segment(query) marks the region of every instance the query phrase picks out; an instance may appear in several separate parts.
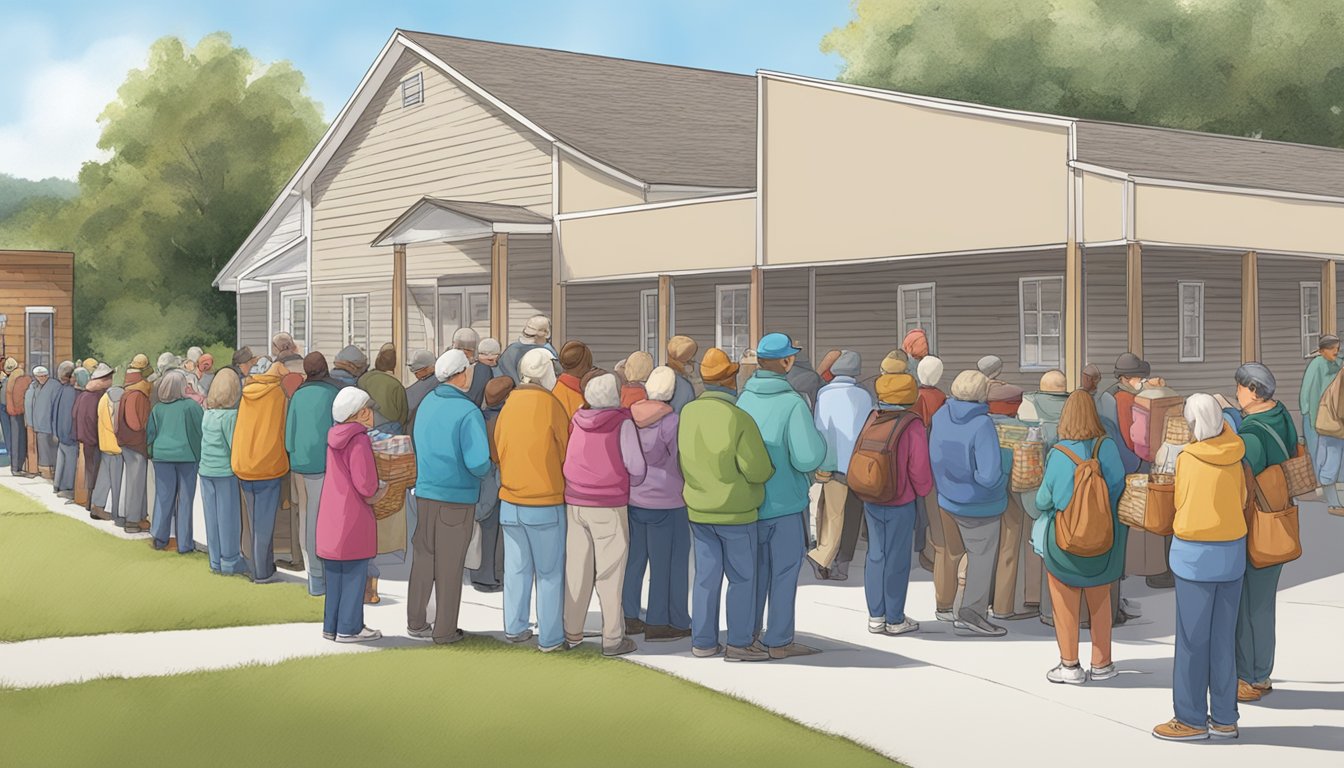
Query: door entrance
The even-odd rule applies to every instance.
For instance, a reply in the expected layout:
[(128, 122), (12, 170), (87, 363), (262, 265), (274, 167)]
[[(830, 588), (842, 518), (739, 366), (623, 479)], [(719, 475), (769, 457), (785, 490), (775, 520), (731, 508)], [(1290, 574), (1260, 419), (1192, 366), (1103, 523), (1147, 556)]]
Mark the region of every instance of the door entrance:
[(451, 344), (454, 332), (463, 327), (471, 327), (483, 338), (490, 335), (490, 294), (489, 287), (485, 285), (475, 286), (442, 286), (438, 288), (437, 308), (439, 341), (438, 348), (446, 350)]

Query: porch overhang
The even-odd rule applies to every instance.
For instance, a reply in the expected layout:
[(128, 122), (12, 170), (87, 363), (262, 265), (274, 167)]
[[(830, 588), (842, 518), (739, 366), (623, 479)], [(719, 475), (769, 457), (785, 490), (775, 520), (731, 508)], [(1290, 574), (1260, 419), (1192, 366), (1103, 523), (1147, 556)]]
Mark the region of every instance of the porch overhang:
[(376, 237), (371, 246), (376, 248), (434, 242), (449, 242), (487, 237), (497, 234), (549, 234), (552, 230), (551, 219), (519, 206), (424, 197), (411, 206)]

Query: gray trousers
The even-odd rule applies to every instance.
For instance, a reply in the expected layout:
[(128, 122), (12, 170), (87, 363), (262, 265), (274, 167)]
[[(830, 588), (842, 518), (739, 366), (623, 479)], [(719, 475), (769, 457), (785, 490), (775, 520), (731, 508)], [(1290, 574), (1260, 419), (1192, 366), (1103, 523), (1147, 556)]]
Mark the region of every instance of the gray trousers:
[(93, 506), (101, 508), (115, 518), (121, 517), (120, 499), (123, 475), (123, 462), (121, 454), (114, 454), (102, 452), (97, 478), (91, 493), (91, 501)]
[(966, 580), (961, 609), (970, 610), (980, 617), (986, 616), (990, 601), (996, 572), (1001, 521), (999, 516), (982, 518), (954, 515), (953, 517), (961, 534), (967, 557)]
[(451, 638), (458, 631), (464, 565), (473, 529), (474, 509), (473, 505), (453, 504), (417, 497), (418, 519), (413, 544), (415, 553), (409, 577), (407, 611), (409, 629), (422, 630), (429, 626), (426, 613), (432, 590), (435, 600), (433, 635), (435, 640), (442, 641)]
[(38, 467), (54, 467), (56, 459), (56, 441), (54, 436), (50, 433), (44, 433), (40, 431), (36, 433), (36, 442), (38, 462)]
[(148, 457), (130, 449), (123, 449), (122, 456), (124, 468), (119, 510), (127, 523), (138, 523), (146, 518), (147, 510)]
[(57, 451), (55, 469), (54, 485), (57, 492), (68, 491), (73, 492), (76, 484), (76, 478), (78, 466), (79, 448), (78, 443), (68, 445), (57, 442)]
[[(302, 542), (302, 552), (308, 578), (308, 587), (310, 594), (316, 596), (325, 594), (325, 575), (322, 560), (316, 555), (316, 527), (322, 489), (325, 474), (307, 474), (293, 473), (292, 477), (297, 481), (295, 485), (296, 497), (294, 503), (295, 507), (302, 506), (302, 534), (297, 530), (293, 531), (291, 541)], [(296, 563), (298, 558), (292, 558)]]

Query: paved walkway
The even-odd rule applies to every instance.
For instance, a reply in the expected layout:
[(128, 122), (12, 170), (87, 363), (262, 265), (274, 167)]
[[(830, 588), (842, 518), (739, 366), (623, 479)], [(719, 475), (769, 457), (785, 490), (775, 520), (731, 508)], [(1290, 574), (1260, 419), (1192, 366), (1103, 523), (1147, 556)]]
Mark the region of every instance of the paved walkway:
[[(1001, 639), (963, 639), (932, 619), (932, 583), (918, 570), (910, 594), (911, 615), (922, 622), (921, 633), (894, 638), (867, 634), (860, 568), (852, 570), (850, 582), (818, 584), (806, 576), (797, 600), (800, 639), (824, 650), (819, 656), (765, 664), (734, 664), (692, 658), (686, 643), (646, 644), (628, 659), (740, 697), (820, 729), (845, 735), (917, 767), (970, 765), (979, 762), (1065, 766), (1085, 757), (1088, 767), (1182, 764), (1190, 768), (1260, 766), (1271, 762), (1295, 766), (1340, 766), (1344, 760), (1344, 656), (1338, 652), (1344, 627), (1344, 519), (1329, 517), (1319, 502), (1301, 506), (1306, 557), (1286, 567), (1279, 599), (1279, 642), (1274, 692), (1258, 704), (1242, 706), (1242, 739), (1234, 744), (1172, 745), (1154, 740), (1148, 729), (1170, 716), (1170, 682), (1174, 619), (1173, 592), (1152, 592), (1136, 580), (1126, 580), (1125, 595), (1141, 601), (1144, 617), (1116, 631), (1114, 654), (1122, 674), (1115, 680), (1077, 687), (1049, 685), (1043, 675), (1058, 659), (1052, 631), (1035, 620), (1009, 623), (1010, 635)], [(18, 686), (76, 681), (95, 677), (153, 675), (250, 663), (272, 663), (295, 657), (371, 650), (374, 646), (340, 646), (320, 640), (316, 624), (38, 640), (0, 646), (0, 683)], [(382, 604), (368, 608), (367, 623), (388, 635), (379, 647), (415, 643), (405, 636), (405, 566), (383, 566)], [(500, 596), (466, 591), (460, 624), (468, 631), (500, 636)], [(13, 488), (20, 485), (5, 475), (0, 482)], [(42, 495), (41, 488), (24, 486), (23, 491)], [(594, 604), (589, 624), (599, 624)]]

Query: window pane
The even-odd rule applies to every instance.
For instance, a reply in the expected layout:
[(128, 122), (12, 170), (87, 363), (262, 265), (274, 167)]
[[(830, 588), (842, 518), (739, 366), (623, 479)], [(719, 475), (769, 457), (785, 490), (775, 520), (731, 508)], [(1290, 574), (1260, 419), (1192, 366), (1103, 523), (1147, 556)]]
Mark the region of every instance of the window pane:
[(1060, 314), (1057, 312), (1043, 312), (1041, 316), (1041, 326), (1043, 334), (1053, 335), (1057, 336), (1060, 332)]
[(1034, 336), (1025, 337), (1023, 361), (1024, 365), (1039, 365), (1040, 361), (1040, 348), (1038, 338)]
[(1029, 312), (1039, 309), (1039, 284), (1034, 281), (1029, 281), (1022, 284), (1022, 292), (1023, 310)]
[(474, 292), (468, 294), (468, 301), (470, 325), (474, 327), (488, 326), (490, 321), (490, 303), (488, 293)]
[(1034, 311), (1025, 315), (1023, 319), (1023, 331), (1025, 335), (1030, 336), (1037, 334), (1039, 331), (1040, 315)]
[(749, 298), (746, 291), (734, 290), (734, 308), (733, 321), (739, 324), (746, 325), (749, 321)]
[(1062, 296), (1062, 281), (1056, 280), (1050, 280), (1040, 282), (1041, 302), (1041, 308), (1045, 310), (1057, 312), (1061, 310)]

